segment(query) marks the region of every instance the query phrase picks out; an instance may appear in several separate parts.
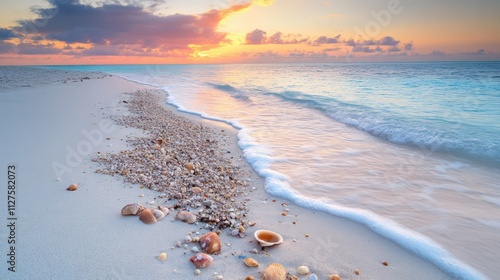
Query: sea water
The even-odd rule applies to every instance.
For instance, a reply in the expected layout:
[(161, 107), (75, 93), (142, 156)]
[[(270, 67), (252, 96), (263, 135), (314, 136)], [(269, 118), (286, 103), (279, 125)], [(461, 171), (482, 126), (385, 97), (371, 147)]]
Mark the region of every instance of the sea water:
[(265, 178), (267, 193), (295, 201), (300, 206), (326, 212), (361, 223), (405, 248), (430, 261), (457, 278), (469, 279), (494, 278), (500, 275), (500, 149), (500, 62), (436, 62), (432, 63), (289, 64), (197, 65), (64, 66), (55, 68), (107, 72), (138, 82), (156, 86), (168, 92), (168, 102), (185, 111), (228, 123), (239, 129), (239, 144), (246, 158), (257, 172)]

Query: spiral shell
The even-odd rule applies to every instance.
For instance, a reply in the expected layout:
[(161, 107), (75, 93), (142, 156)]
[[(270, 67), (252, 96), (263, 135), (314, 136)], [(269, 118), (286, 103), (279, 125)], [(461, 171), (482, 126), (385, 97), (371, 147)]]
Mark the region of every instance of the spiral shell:
[(176, 218), (177, 219), (187, 223), (191, 224), (197, 221), (197, 216), (194, 214), (190, 212), (186, 211), (181, 211), (177, 213)]
[(65, 190), (72, 191), (76, 191), (78, 188), (77, 184), (72, 184)]
[(213, 260), (213, 257), (207, 254), (203, 253), (197, 253), (196, 255), (192, 256), (189, 260), (193, 263), (195, 267), (199, 268), (203, 268), (209, 265), (210, 265)]
[(139, 219), (146, 224), (152, 224), (156, 223), (157, 220), (153, 214), (149, 209), (144, 209), (144, 210), (140, 212)]
[(164, 218), (165, 216), (164, 212), (160, 211), (162, 210), (156, 209), (154, 209), (151, 211), (154, 216), (156, 219), (158, 221)]
[(244, 262), (248, 267), (258, 267), (259, 265), (259, 264), (255, 259), (251, 258), (246, 258), (245, 257)]
[(220, 254), (221, 250), (221, 243), (218, 235), (214, 232), (209, 232), (200, 237), (200, 240), (199, 240), (201, 248), (205, 253), (212, 254)]
[(121, 214), (125, 216), (133, 215), (137, 215), (140, 212), (145, 209), (141, 204), (137, 203), (131, 203), (133, 204), (128, 204), (123, 207), (121, 211)]
[(264, 275), (263, 279), (266, 280), (286, 280), (287, 272), (285, 268), (281, 265), (276, 263), (272, 263), (264, 270), (263, 275)]

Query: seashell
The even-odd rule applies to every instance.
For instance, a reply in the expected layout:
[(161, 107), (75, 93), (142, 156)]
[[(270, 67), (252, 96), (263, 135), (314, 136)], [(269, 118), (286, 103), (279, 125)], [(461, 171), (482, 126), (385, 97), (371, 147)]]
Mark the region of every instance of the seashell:
[(192, 190), (194, 193), (201, 193), (202, 191), (203, 190), (199, 187), (193, 187)]
[(200, 250), (196, 247), (192, 247), (191, 250), (193, 253), (198, 253), (199, 251)]
[(284, 241), (283, 240), (282, 236), (277, 233), (267, 230), (257, 230), (254, 234), (254, 236), (258, 242), (259, 242), (262, 247), (267, 247), (280, 244)]
[(161, 206), (157, 206), (157, 209), (161, 211), (162, 211), (165, 216), (169, 214), (170, 211), (169, 208)]
[(201, 273), (202, 272), (198, 269), (195, 269), (194, 272), (195, 275), (200, 275)]
[(72, 184), (65, 190), (72, 191), (76, 191), (78, 188), (77, 184)]
[(187, 223), (191, 224), (197, 221), (197, 216), (194, 214), (190, 212), (186, 211), (181, 211), (177, 213), (176, 218), (177, 219)]
[(245, 229), (244, 226), (240, 225), (238, 228), (238, 231), (241, 233), (245, 233)]
[(203, 268), (209, 265), (210, 265), (213, 260), (213, 257), (207, 254), (203, 253), (197, 253), (196, 255), (192, 256), (189, 260), (198, 268)]
[(161, 261), (165, 261), (167, 258), (167, 254), (165, 253), (161, 253), (157, 258)]
[(200, 244), (201, 248), (205, 253), (212, 254), (219, 254), (221, 251), (221, 243), (218, 235), (214, 232), (210, 232), (200, 237)]
[(160, 211), (162, 210), (157, 209), (154, 209), (153, 208), (152, 213), (156, 219), (157, 221), (163, 219), (165, 216), (164, 212)]
[(313, 275), (312, 273), (309, 277), (309, 280), (318, 280), (318, 276), (317, 275), (313, 273)]
[(297, 269), (297, 273), (301, 275), (307, 275), (309, 272), (309, 268), (306, 266), (299, 266)]
[(186, 243), (190, 243), (192, 240), (193, 239), (189, 236), (185, 236), (184, 241)]
[(266, 280), (286, 280), (287, 273), (285, 268), (281, 265), (276, 263), (272, 263), (264, 270), (263, 275), (263, 279)]
[(293, 275), (288, 278), (291, 280), (298, 280), (299, 278), (295, 275)]
[(341, 280), (341, 278), (338, 274), (334, 274), (329, 276), (329, 280)]
[(195, 236), (192, 240), (194, 242), (199, 242), (200, 238), (199, 236)]
[(255, 260), (252, 258), (246, 258), (245, 257), (244, 262), (248, 267), (258, 267), (259, 265), (259, 263)]
[(249, 276), (245, 277), (245, 279), (243, 280), (257, 280), (252, 276)]
[(140, 212), (145, 209), (141, 204), (137, 203), (133, 203), (124, 206), (121, 211), (121, 214), (125, 216), (133, 215), (137, 215)]
[(175, 243), (176, 247), (181, 247), (182, 246), (182, 242), (180, 241), (176, 241)]
[(140, 212), (139, 219), (146, 224), (152, 224), (156, 223), (157, 220), (153, 214), (149, 209), (144, 209), (144, 210)]
[(191, 163), (189, 163), (185, 165), (186, 169), (190, 170), (194, 170), (194, 165)]

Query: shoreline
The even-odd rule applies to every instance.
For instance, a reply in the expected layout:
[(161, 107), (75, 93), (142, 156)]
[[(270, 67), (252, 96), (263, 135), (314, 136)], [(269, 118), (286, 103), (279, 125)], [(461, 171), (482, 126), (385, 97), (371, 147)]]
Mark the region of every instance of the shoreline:
[[(247, 228), (245, 238), (229, 237), (226, 229), (221, 232), (220, 237), (223, 243), (222, 254), (214, 257), (214, 263), (195, 277), (192, 264), (188, 260), (192, 252), (174, 246), (176, 241), (183, 240), (186, 235), (209, 232), (201, 226), (190, 225), (173, 220), (176, 210), (155, 225), (145, 225), (136, 218), (121, 216), (119, 210), (127, 203), (138, 202), (145, 205), (160, 194), (125, 182), (120, 177), (92, 173), (100, 166), (89, 161), (95, 152), (118, 152), (131, 148), (124, 139), (134, 139), (145, 136), (142, 130), (117, 126), (109, 133), (102, 133), (108, 138), (92, 148), (93, 152), (82, 156), (81, 164), (56, 182), (53, 173), (35, 172), (29, 175), (27, 167), (37, 169), (43, 164), (66, 160), (67, 152), (64, 146), (77, 147), (82, 138), (81, 130), (93, 131), (103, 121), (114, 115), (129, 114), (123, 102), (127, 97), (122, 93), (152, 88), (115, 77), (107, 77), (103, 80), (91, 79), (78, 83), (65, 84), (59, 83), (0, 93), (1, 101), (9, 99), (12, 104), (11, 112), (27, 107), (46, 106), (46, 110), (59, 110), (68, 104), (56, 102), (64, 93), (79, 94), (82, 99), (92, 99), (86, 103), (76, 103), (83, 113), (77, 118), (38, 130), (47, 133), (46, 140), (36, 145), (53, 144), (51, 153), (36, 154), (36, 149), (6, 151), (12, 144), (3, 146), (2, 159), (16, 161), (25, 171), (20, 180), (28, 184), (18, 196), (25, 201), (19, 209), (25, 224), (19, 228), (19, 236), (23, 236), (24, 242), (19, 245), (19, 268), (14, 277), (24, 278), (28, 276), (43, 278), (53, 274), (57, 279), (67, 276), (103, 278), (138, 277), (188, 279), (218, 279), (214, 276), (223, 275), (224, 279), (242, 279), (249, 274), (261, 280), (263, 270), (273, 262), (281, 263), (291, 275), (297, 275), (301, 279), (309, 279), (296, 273), (297, 266), (305, 265), (321, 279), (328, 279), (328, 275), (337, 274), (343, 279), (452, 279), (432, 264), (416, 256), (359, 224), (327, 214), (301, 208), (288, 201), (270, 196), (264, 189), (263, 179), (259, 177), (245, 160), (237, 144), (236, 131), (227, 127), (220, 141), (230, 147), (231, 154), (249, 174), (254, 190), (244, 197), (247, 202), (249, 220), (255, 221), (257, 225)], [(254, 254), (250, 252), (257, 247), (252, 234), (258, 229), (268, 229), (280, 233), (285, 239), (285, 243)], [(13, 120), (12, 129), (25, 122), (25, 130), (15, 144), (30, 146), (28, 135), (40, 125), (26, 117)], [(260, 263), (259, 268), (248, 268), (241, 262), (240, 255), (252, 257)], [(63, 140), (50, 143), (56, 138), (66, 134), (76, 134), (71, 144)], [(74, 194), (64, 189), (73, 181), (82, 186)], [(76, 271), (67, 271), (61, 267), (69, 267), (75, 260), (84, 268)], [(88, 94), (94, 89), (102, 90), (105, 86), (111, 95)], [(165, 262), (158, 261), (155, 256), (164, 251), (169, 256)], [(164, 108), (178, 115), (183, 115), (171, 106), (163, 104)], [(28, 99), (41, 92), (47, 95), (34, 101)], [(208, 125), (203, 119), (192, 116), (191, 121)], [(38, 261), (32, 251), (49, 257)], [(36, 212), (38, 208), (45, 213), (56, 212), (51, 217)], [(49, 226), (47, 230), (36, 231), (42, 225)], [(61, 227), (57, 220), (67, 223)], [(69, 254), (74, 259), (64, 260)], [(4, 238), (6, 228), (0, 234)], [(3, 266), (0, 275), (6, 273)], [(286, 216), (281, 215), (288, 208)], [(92, 269), (93, 275), (86, 274)]]

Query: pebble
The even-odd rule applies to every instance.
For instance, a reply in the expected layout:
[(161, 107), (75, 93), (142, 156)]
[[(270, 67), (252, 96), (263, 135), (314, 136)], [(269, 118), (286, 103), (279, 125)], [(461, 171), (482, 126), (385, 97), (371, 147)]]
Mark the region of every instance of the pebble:
[(201, 274), (201, 270), (199, 269), (195, 269), (194, 272), (195, 275), (200, 275)]

